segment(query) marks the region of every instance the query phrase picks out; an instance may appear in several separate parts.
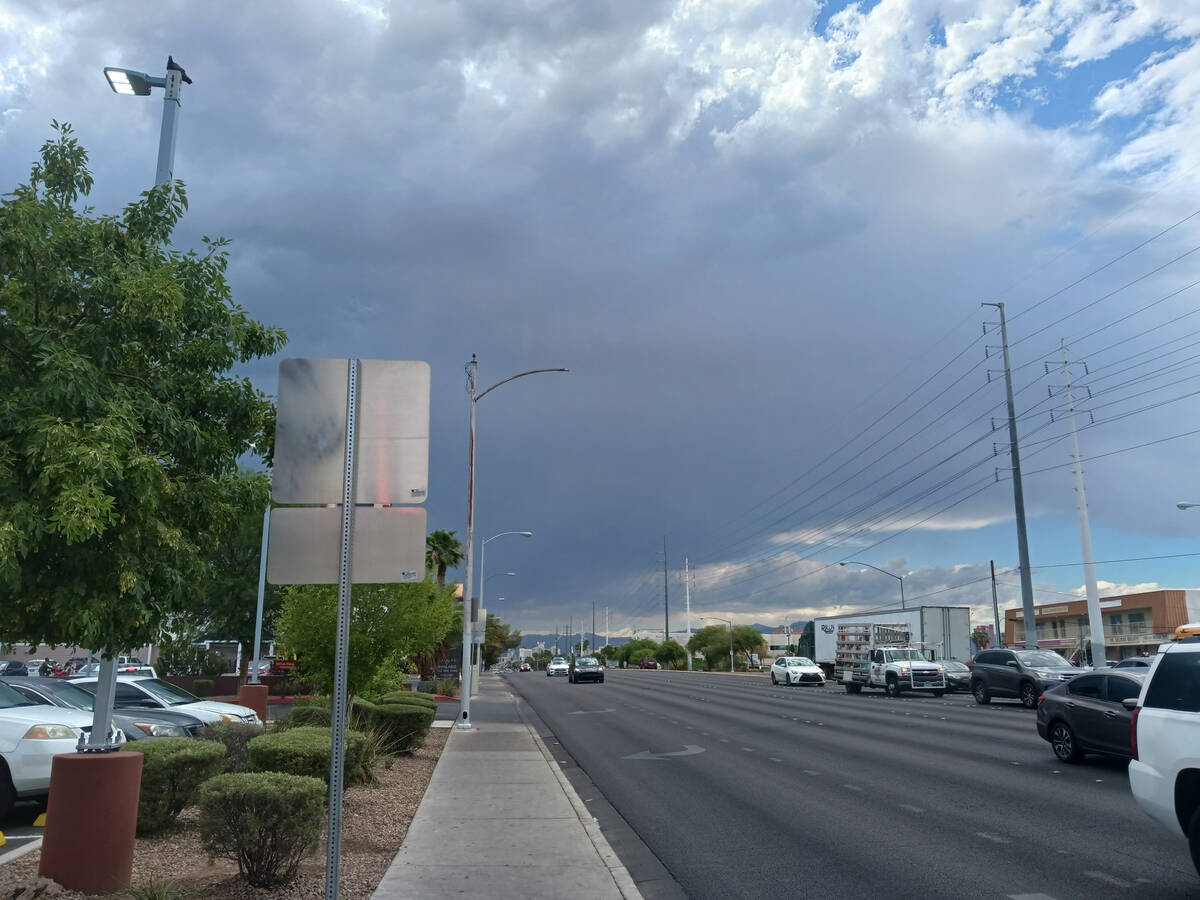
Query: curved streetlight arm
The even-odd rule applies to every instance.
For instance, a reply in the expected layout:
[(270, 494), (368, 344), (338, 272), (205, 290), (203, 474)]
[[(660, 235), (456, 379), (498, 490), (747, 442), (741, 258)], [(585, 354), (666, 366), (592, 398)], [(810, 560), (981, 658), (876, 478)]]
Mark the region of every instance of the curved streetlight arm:
[(533, 374), (555, 372), (569, 372), (570, 370), (566, 368), (545, 368), (530, 370), (513, 375), (494, 384), (477, 395), (473, 398), (476, 402), (496, 388), (513, 380)]
[(839, 562), (840, 566), (844, 567), (849, 564), (865, 566), (881, 573), (897, 579), (900, 583), (902, 609), (906, 609), (906, 605), (904, 593), (903, 576), (888, 571), (864, 562), (851, 560)]

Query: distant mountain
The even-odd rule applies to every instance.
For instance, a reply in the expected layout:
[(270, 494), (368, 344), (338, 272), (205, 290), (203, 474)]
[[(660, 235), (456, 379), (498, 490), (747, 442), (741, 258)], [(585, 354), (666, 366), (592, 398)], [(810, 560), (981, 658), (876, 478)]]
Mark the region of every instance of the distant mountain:
[[(539, 642), (552, 649), (555, 645), (556, 637), (554, 633), (545, 634), (529, 633), (523, 633), (521, 647), (527, 649), (534, 649)], [(607, 639), (610, 646), (616, 646), (628, 642), (631, 638), (611, 636)], [(565, 650), (568, 640), (567, 636), (560, 634), (556, 636), (561, 650)], [(595, 637), (598, 646), (604, 646), (606, 638), (602, 634)], [(584, 633), (584, 639), (589, 641), (593, 640), (591, 632)], [(577, 631), (571, 642), (575, 643), (580, 639)]]
[[(780, 625), (773, 625), (753, 624), (749, 626), (763, 633), (771, 633), (780, 631), (786, 626)], [(802, 632), (805, 627), (808, 623), (807, 621), (800, 621), (789, 624), (793, 633), (798, 632)]]

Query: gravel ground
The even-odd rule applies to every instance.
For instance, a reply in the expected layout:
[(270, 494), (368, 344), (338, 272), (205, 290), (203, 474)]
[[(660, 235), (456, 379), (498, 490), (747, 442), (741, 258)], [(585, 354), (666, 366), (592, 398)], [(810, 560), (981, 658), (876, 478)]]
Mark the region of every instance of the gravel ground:
[[(345, 791), (340, 868), (340, 896), (346, 900), (370, 897), (402, 844), (448, 736), (449, 729), (431, 729), (424, 747), (394, 760), (391, 769), (377, 768), (378, 784), (352, 787)], [(273, 900), (309, 900), (323, 896), (325, 873), (325, 836), (316, 852), (302, 863), (297, 878), (292, 884), (272, 890), (255, 889), (238, 879), (236, 863), (219, 859), (210, 863), (201, 849), (196, 821), (197, 811), (193, 808), (182, 813), (178, 828), (164, 836), (137, 839), (132, 878), (134, 890), (144, 891), (151, 885), (172, 882), (174, 892), (158, 896), (176, 900), (245, 900), (264, 897)], [(0, 900), (24, 899), (23, 890), (36, 883), (40, 852), (36, 851), (0, 868)], [(90, 896), (74, 892), (53, 892), (57, 885), (43, 896), (77, 900)], [(133, 893), (113, 897), (136, 897)]]

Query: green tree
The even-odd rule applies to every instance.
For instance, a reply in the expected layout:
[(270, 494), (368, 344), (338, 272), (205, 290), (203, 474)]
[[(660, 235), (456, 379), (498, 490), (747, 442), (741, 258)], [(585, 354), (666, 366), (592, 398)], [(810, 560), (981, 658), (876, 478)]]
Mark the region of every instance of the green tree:
[(520, 631), (515, 631), (492, 613), (488, 613), (485, 625), (485, 639), (483, 647), (484, 664), (489, 667), (497, 662), (505, 650), (516, 649), (521, 645), (523, 639)]
[(666, 640), (659, 645), (656, 658), (660, 664), (667, 668), (681, 668), (686, 667), (687, 652), (683, 646), (673, 639)]
[(977, 650), (985, 649), (989, 647), (991, 640), (991, 636), (985, 629), (979, 628), (972, 632), (971, 639), (975, 645)]
[[(439, 586), (429, 577), (419, 584), (353, 585), (348, 664), (348, 694), (357, 695), (385, 668), (395, 669), (406, 657), (433, 648), (445, 636), (454, 611), (453, 589)], [(296, 655), (300, 674), (327, 694), (333, 689), (336, 646), (337, 588), (331, 585), (293, 585), (284, 589), (282, 607), (276, 621), (277, 640), (287, 651)]]
[(653, 640), (643, 638), (631, 640), (619, 648), (621, 661), (628, 665), (638, 666), (643, 658), (656, 658), (659, 645)]
[(456, 568), (464, 559), (461, 543), (455, 537), (455, 531), (435, 530), (427, 536), (426, 567), (427, 571), (432, 571), (436, 569), (436, 576), (439, 585), (444, 586), (447, 568)]
[(247, 379), (229, 375), (235, 367), (278, 352), (286, 340), (284, 333), (253, 320), (232, 301), (225, 239), (206, 240), (203, 252), (170, 249), (171, 234), (188, 206), (179, 181), (145, 192), (118, 216), (97, 216), (80, 202), (94, 186), (85, 151), (67, 125), (53, 123), (58, 135), (45, 143), (28, 179), (0, 203), (0, 533), (0, 640), (94, 648), (113, 653), (157, 641), (166, 618), (194, 607), (208, 579), (222, 537), (256, 501), (258, 487), (237, 475), (237, 459), (255, 443), (270, 446), (272, 405)]

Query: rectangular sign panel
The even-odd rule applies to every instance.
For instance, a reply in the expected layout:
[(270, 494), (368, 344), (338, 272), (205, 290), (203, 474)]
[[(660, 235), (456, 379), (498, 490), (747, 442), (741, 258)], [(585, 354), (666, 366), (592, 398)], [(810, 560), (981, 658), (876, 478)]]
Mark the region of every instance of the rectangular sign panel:
[[(357, 507), (355, 511), (351, 576), (354, 583), (395, 583), (418, 582), (424, 578), (427, 516), (424, 507)], [(267, 579), (272, 584), (337, 584), (339, 577), (342, 512), (339, 507), (309, 507), (305, 508), (276, 508), (271, 511)]]
[[(428, 363), (416, 361), (362, 360), (356, 433), (356, 503), (421, 504), (427, 497), (431, 375)], [(344, 484), (348, 359), (292, 358), (280, 363), (272, 497), (279, 503), (340, 503)]]

